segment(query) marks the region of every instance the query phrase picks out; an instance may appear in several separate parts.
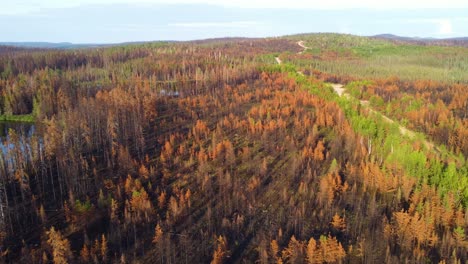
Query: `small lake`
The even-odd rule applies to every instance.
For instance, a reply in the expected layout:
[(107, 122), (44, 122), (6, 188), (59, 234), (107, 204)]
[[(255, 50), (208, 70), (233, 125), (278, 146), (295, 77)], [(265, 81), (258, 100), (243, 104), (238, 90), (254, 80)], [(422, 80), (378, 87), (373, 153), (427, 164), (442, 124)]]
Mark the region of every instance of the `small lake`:
[[(31, 142), (30, 140), (36, 131), (36, 126), (34, 123), (22, 122), (10, 122), (0, 121), (0, 170), (5, 168), (4, 166), (10, 167), (10, 171), (14, 168), (16, 163), (13, 158), (9, 155), (11, 150), (18, 147), (21, 149), (21, 153), (23, 154), (25, 158), (30, 154), (30, 146)], [(14, 130), (18, 136), (19, 140), (19, 146), (15, 146), (15, 143), (10, 142), (9, 131)]]
[(34, 123), (22, 122), (16, 122), (0, 121), (0, 138), (2, 142), (6, 139), (8, 135), (8, 131), (11, 129), (15, 130), (18, 135), (18, 136), (22, 136), (31, 137), (35, 130), (35, 125)]

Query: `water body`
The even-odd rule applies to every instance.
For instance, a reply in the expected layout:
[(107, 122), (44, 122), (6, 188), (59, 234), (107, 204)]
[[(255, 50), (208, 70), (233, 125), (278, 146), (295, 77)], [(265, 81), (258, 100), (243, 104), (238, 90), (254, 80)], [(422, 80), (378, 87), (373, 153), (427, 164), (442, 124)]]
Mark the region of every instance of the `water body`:
[(30, 140), (36, 131), (36, 127), (34, 123), (20, 122), (10, 122), (0, 121), (0, 157), (6, 157), (10, 150), (12, 150), (15, 146), (10, 141), (9, 131), (14, 130), (20, 139), (20, 146), (23, 151), (26, 151), (29, 147)]
[(0, 121), (0, 138), (3, 142), (8, 136), (8, 132), (11, 128), (12, 129), (19, 135), (17, 136), (22, 136), (31, 137), (33, 134), (35, 130), (35, 125), (34, 123), (24, 122), (16, 122)]

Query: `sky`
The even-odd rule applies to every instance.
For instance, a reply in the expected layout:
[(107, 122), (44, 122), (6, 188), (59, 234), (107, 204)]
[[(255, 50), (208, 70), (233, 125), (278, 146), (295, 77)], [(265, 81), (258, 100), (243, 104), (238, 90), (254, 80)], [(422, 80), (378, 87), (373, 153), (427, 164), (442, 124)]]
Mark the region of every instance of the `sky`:
[(27, 42), (32, 41), (86, 43), (112, 43), (160, 40), (187, 40), (226, 37), (270, 37), (301, 33), (328, 32), (346, 33), (358, 35), (371, 35), (389, 33), (403, 36), (444, 38), (468, 36), (468, 0), (329, 0), (191, 0), (13, 0), (0, 0), (0, 42)]

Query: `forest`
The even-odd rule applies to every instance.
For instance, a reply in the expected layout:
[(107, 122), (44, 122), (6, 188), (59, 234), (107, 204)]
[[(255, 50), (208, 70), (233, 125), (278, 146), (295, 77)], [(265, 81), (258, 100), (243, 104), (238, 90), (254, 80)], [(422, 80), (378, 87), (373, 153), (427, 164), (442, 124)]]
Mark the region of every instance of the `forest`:
[[(0, 47), (0, 262), (11, 263), (436, 263), (468, 263), (468, 47), (463, 43), (411, 43), (339, 34), (303, 34), (274, 38), (241, 38), (180, 42), (159, 42), (64, 50)], [(343, 86), (344, 94), (337, 94), (334, 85)]]

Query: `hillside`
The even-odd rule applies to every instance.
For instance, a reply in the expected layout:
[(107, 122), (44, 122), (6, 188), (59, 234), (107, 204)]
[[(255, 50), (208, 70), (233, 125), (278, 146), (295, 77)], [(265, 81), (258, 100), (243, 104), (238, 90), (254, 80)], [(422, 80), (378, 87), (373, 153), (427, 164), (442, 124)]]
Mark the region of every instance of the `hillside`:
[(67, 42), (58, 43), (46, 42), (0, 42), (1, 47), (2, 46), (10, 46), (24, 48), (32, 48), (53, 49), (68, 49), (75, 48), (92, 47), (97, 46), (99, 45), (93, 44), (75, 44)]
[(391, 34), (381, 34), (370, 37), (378, 39), (390, 40), (405, 43), (410, 43), (422, 45), (430, 45), (451, 46), (461, 46), (468, 47), (468, 37), (447, 38), (443, 39), (433, 38), (406, 37), (399, 36)]
[[(135, 44), (156, 43), (149, 41), (144, 42), (135, 42), (113, 43), (101, 44), (103, 43), (91, 43), (79, 44), (67, 42), (0, 42), (0, 46), (8, 46), (21, 48), (65, 49), (89, 48)], [(390, 34), (381, 34), (368, 37), (370, 38), (393, 41), (404, 43), (409, 43), (421, 45), (458, 46), (468, 46), (468, 37), (448, 38), (440, 38), (442, 39), (432, 38), (406, 37)], [(199, 40), (195, 40), (190, 42), (199, 44), (206, 43), (212, 43), (230, 41), (255, 40), (254, 38), (229, 37), (227, 38), (219, 38)], [(158, 42), (175, 42), (170, 40), (160, 41)], [(313, 34), (300, 34), (303, 35), (315, 35)]]
[(341, 34), (303, 34), (276, 38), (259, 39), (230, 38), (188, 42), (159, 42), (73, 50), (6, 50), (0, 53), (0, 112), (6, 121), (21, 117), (34, 122), (29, 129), (9, 129), (0, 149), (1, 261), (13, 263), (392, 263), (465, 263), (468, 259), (468, 162), (468, 110), (467, 47), (423, 45)]
[(67, 42), (61, 42), (57, 43), (53, 42), (0, 42), (0, 49), (3, 46), (20, 48), (43, 49), (61, 49), (65, 50), (72, 49), (85, 49), (92, 48), (109, 47), (113, 46), (134, 45), (149, 43), (166, 42), (168, 41), (155, 41), (153, 42), (136, 42), (114, 43), (109, 43), (105, 44), (99, 43), (86, 43), (78, 44)]

